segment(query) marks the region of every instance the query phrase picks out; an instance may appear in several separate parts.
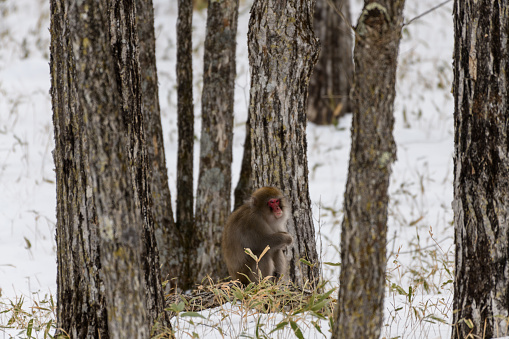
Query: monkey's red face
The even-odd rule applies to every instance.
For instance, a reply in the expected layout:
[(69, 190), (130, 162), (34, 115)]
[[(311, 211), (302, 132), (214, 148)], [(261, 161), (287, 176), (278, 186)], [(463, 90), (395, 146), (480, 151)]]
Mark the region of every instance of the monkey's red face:
[(270, 199), (267, 203), (267, 204), (271, 209), (272, 212), (277, 219), (283, 216), (283, 212), (280, 205), (281, 201), (281, 199)]

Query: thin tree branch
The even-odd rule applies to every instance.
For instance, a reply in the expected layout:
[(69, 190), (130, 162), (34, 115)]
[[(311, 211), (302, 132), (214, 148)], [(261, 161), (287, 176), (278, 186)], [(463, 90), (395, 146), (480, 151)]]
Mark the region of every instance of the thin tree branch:
[[(452, 1), (453, 0), (446, 0), (441, 3), (418, 15), (402, 25), (404, 26), (402, 27), (410, 25), (413, 22), (425, 16), (443, 6)], [(355, 35), (355, 28), (348, 20), (342, 12), (342, 10), (341, 12), (342, 6), (339, 8), (334, 4), (332, 0), (326, 0), (327, 2), (334, 10), (345, 22), (352, 30), (354, 35)]]
[[(343, 6), (341, 5), (339, 9), (335, 4), (334, 4), (332, 0), (326, 0), (327, 2), (334, 10), (342, 19), (352, 30), (354, 33), (355, 35), (355, 28), (349, 21), (346, 17), (341, 11)], [(350, 0), (345, 0), (348, 1)]]
[(443, 2), (420, 14), (413, 18), (409, 21), (403, 24), (403, 26), (406, 26), (410, 24), (414, 21), (419, 19), (432, 12), (448, 3), (452, 1), (453, 0), (447, 0)]

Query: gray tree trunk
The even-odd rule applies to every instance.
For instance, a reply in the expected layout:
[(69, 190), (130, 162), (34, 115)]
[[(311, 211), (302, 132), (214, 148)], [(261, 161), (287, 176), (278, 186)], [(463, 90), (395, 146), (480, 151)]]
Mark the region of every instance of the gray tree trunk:
[(173, 286), (185, 276), (182, 271), (185, 261), (183, 244), (173, 218), (164, 147), (158, 92), (158, 82), (155, 52), (154, 11), (152, 0), (138, 0), (136, 4), (136, 11), (139, 42), (139, 57), (141, 73), (142, 110), (145, 123), (147, 156), (151, 174), (149, 179), (153, 205), (152, 210), (155, 234), (160, 259), (161, 271), (163, 279), (169, 279)]
[(231, 211), (231, 175), (233, 124), (234, 84), (236, 72), (235, 54), (238, 11), (238, 0), (227, 0), (219, 1), (209, 0), (208, 10), (204, 57), (204, 75), (202, 101), (202, 123), (200, 143), (200, 161), (198, 185), (196, 201), (196, 249), (195, 262), (191, 264), (195, 270), (194, 274), (198, 282), (208, 275), (214, 279), (224, 278), (228, 276), (221, 253), (221, 237), (223, 227)]
[(78, 4), (69, 0), (51, 0), (51, 87), (55, 141), (54, 157), (57, 180), (57, 323), (58, 333), (65, 333), (74, 338), (147, 338), (154, 323), (159, 320), (163, 326), (168, 326), (163, 307), (164, 301), (160, 279), (159, 262), (153, 231), (149, 184), (147, 180), (147, 161), (141, 108), (140, 75), (134, 4), (128, 1), (83, 1)]
[(246, 134), (244, 144), (243, 155), (240, 174), (239, 180), (234, 192), (234, 210), (243, 205), (250, 196), (253, 191), (251, 176), (252, 176), (251, 157), (251, 126), (249, 116), (246, 122)]
[(192, 252), (193, 248), (193, 240), (196, 232), (193, 213), (194, 200), (193, 181), (194, 133), (194, 117), (192, 75), (192, 23), (193, 5), (191, 0), (179, 0), (178, 5), (177, 38), (177, 71), (178, 93), (178, 151), (177, 174), (177, 224), (180, 234), (180, 238), (183, 248), (179, 261), (182, 266), (179, 276), (178, 285), (185, 290), (191, 288), (194, 282), (191, 276), (191, 270), (190, 266), (193, 262)]
[(309, 121), (318, 124), (330, 124), (336, 121), (342, 115), (347, 112), (351, 112), (352, 108), (349, 96), (353, 79), (353, 60), (352, 56), (353, 32), (349, 25), (351, 21), (350, 6), (350, 0), (331, 0), (335, 7), (342, 12), (347, 22), (328, 4), (328, 0), (317, 0), (314, 18), (314, 30), (321, 42), (321, 52), (317, 63), (314, 68), (309, 87), (308, 116)]
[(482, 1), (456, 0), (454, 4), (455, 37), (454, 60), (455, 135), (454, 194), (454, 215), (456, 254), (453, 311), (453, 338), (489, 338), (509, 335), (509, 221), (509, 170), (508, 147), (509, 99), (508, 95), (509, 81), (509, 3), (505, 1), (486, 0)]
[[(251, 69), (250, 113), (252, 157), (251, 155), (253, 187), (272, 186), (279, 187), (289, 199), (293, 211), (288, 224), (288, 230), (294, 237), (294, 245), (286, 251), (290, 266), (290, 279), (297, 284), (301, 285), (308, 281), (316, 281), (320, 276), (308, 186), (307, 144), (306, 139), (306, 107), (307, 91), (312, 70), (318, 56), (319, 45), (313, 33), (312, 26), (314, 1), (302, 1), (290, 0), (283, 2), (276, 0), (256, 0), (251, 10), (248, 38), (249, 58)], [(311, 267), (300, 262), (302, 257), (313, 265)]]
[(392, 133), (394, 120), (393, 109), (395, 90), (397, 60), (403, 17), (404, 0), (381, 0), (374, 2), (366, 0), (356, 28), (356, 42), (354, 54), (355, 66), (355, 78), (352, 98), (354, 107), (352, 134), (352, 142), (344, 206), (344, 216), (341, 235), (341, 263), (340, 286), (336, 317), (332, 338), (379, 338), (383, 319), (383, 308), (386, 267), (386, 248), (388, 189), (392, 165), (396, 158), (396, 147)]

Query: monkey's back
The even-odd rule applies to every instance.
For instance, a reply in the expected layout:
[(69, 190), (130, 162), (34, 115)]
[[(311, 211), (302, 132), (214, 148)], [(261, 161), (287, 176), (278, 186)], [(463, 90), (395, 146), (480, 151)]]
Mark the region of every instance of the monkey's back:
[(224, 228), (222, 238), (222, 251), (223, 257), (227, 265), (228, 271), (232, 279), (239, 279), (243, 282), (246, 282), (246, 278), (238, 272), (248, 275), (251, 275), (247, 266), (250, 258), (244, 251), (244, 249), (249, 247), (250, 240), (249, 237), (253, 236), (253, 228), (265, 228), (264, 225), (255, 225), (256, 221), (255, 212), (247, 205), (243, 205), (233, 212), (228, 219)]
[(237, 226), (243, 219), (242, 215), (246, 213), (248, 209), (245, 205), (243, 205), (232, 213), (227, 220), (222, 236), (222, 253), (230, 275), (232, 279), (236, 279), (236, 273), (242, 264), (242, 257), (240, 251), (243, 251), (239, 239), (240, 228)]

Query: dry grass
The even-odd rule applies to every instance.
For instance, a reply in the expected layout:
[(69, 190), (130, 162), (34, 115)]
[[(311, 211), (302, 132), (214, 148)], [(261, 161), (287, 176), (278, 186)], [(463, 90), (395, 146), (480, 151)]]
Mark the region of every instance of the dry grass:
[(311, 328), (326, 337), (327, 328), (323, 328), (322, 322), (326, 322), (330, 319), (335, 301), (332, 297), (336, 289), (320, 292), (325, 284), (319, 285), (315, 290), (301, 289), (281, 281), (275, 283), (267, 278), (258, 283), (252, 283), (246, 286), (236, 282), (228, 282), (203, 286), (189, 295), (170, 296), (171, 302), (167, 308), (172, 314), (172, 325), (178, 338), (215, 337), (225, 337), (232, 338), (245, 337), (268, 338), (287, 338), (290, 333), (299, 338), (309, 338), (309, 336), (303, 336), (307, 329)]
[(56, 304), (52, 295), (46, 295), (41, 299), (38, 294), (34, 294), (31, 299), (20, 297), (13, 300), (4, 300), (0, 299), (0, 331), (11, 330), (9, 333), (16, 333), (16, 338), (51, 338), (56, 329), (55, 323), (56, 313)]

